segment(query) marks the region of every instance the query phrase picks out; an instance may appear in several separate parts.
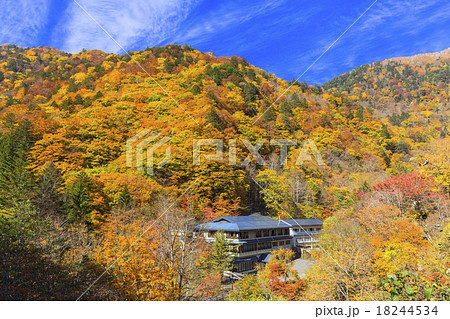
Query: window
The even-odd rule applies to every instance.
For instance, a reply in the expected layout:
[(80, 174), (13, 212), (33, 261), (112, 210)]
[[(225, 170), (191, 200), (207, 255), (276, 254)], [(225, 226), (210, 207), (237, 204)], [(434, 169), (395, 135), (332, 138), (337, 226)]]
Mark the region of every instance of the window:
[(278, 229), (277, 231), (277, 235), (282, 235), (283, 234), (283, 230), (282, 229)]
[(265, 230), (264, 229), (263, 234), (264, 237), (268, 237), (270, 234), (269, 230)]
[(240, 246), (239, 248), (239, 252), (242, 253), (253, 251), (257, 250), (257, 244), (253, 243), (251, 244), (245, 244)]
[(262, 236), (262, 232), (261, 231), (257, 231), (256, 236), (257, 238)]
[(275, 230), (271, 230), (271, 236), (276, 236), (276, 231)]
[(271, 246), (276, 247), (278, 246), (278, 242), (273, 242), (273, 245)]
[(256, 243), (252, 244), (250, 244), (250, 251), (256, 251), (258, 248)]
[(287, 229), (284, 229), (284, 233), (285, 235), (289, 234), (289, 229), (285, 228)]
[(241, 272), (248, 271), (254, 269), (255, 265), (255, 261), (252, 260), (252, 261), (239, 262), (234, 264), (233, 271), (236, 272)]
[(258, 243), (258, 250), (262, 250), (269, 249), (272, 247), (272, 243), (270, 242), (265, 242), (261, 243)]
[(241, 238), (246, 239), (248, 238), (248, 232), (241, 232)]

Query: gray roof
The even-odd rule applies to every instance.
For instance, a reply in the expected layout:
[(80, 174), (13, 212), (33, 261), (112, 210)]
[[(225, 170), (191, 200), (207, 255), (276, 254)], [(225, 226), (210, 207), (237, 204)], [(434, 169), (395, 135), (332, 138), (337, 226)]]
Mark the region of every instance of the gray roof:
[(254, 213), (247, 216), (223, 216), (216, 219), (208, 223), (197, 225), (195, 228), (199, 230), (209, 230), (238, 231), (259, 230), (266, 229), (289, 228), (290, 226), (282, 221), (266, 216), (264, 216), (258, 213)]
[(284, 222), (292, 226), (293, 227), (300, 226), (304, 227), (305, 226), (323, 226), (323, 222), (317, 219), (283, 219)]

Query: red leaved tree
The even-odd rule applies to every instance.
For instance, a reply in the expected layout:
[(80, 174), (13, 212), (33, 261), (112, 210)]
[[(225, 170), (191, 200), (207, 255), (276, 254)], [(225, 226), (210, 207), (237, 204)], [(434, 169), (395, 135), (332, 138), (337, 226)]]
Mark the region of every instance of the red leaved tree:
[(372, 193), (371, 197), (387, 205), (397, 206), (402, 214), (409, 214), (416, 219), (426, 219), (429, 214), (434, 210), (435, 205), (435, 201), (440, 195), (434, 191), (436, 185), (433, 179), (425, 176), (417, 172), (414, 172), (403, 175), (398, 175), (390, 177), (383, 181), (379, 182), (372, 187)]

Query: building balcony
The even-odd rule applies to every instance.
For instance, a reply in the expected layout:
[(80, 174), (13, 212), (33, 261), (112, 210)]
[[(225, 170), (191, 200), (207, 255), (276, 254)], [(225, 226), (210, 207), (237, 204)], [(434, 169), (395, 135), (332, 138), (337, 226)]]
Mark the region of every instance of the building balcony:
[(245, 252), (235, 253), (235, 257), (237, 258), (241, 258), (253, 256), (262, 254), (271, 252), (272, 250), (272, 248), (269, 248), (265, 249), (257, 250)]
[(294, 231), (292, 232), (292, 236), (302, 236), (315, 235), (319, 233), (321, 231), (317, 230), (313, 230), (315, 231)]
[(236, 253), (234, 254), (235, 258), (242, 258), (249, 257), (257, 255), (266, 254), (281, 247), (287, 248), (285, 247), (291, 247), (291, 245), (281, 245), (275, 247), (263, 249), (256, 250), (243, 252)]
[(295, 242), (295, 246), (299, 247), (303, 246), (307, 246), (316, 245), (319, 241), (319, 239), (317, 238), (301, 238), (304, 240), (299, 240), (299, 238), (297, 238)]

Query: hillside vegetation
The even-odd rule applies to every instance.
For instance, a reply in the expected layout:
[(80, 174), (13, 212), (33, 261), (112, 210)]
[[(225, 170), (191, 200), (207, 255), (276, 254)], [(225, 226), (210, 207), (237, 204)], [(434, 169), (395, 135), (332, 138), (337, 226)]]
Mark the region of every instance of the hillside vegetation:
[[(105, 268), (136, 240), (135, 250), (130, 250), (83, 298), (90, 299), (203, 300), (224, 299), (226, 293), (221, 285), (216, 252), (191, 239), (181, 245), (171, 229), (188, 227), (189, 220), (208, 221), (222, 215), (238, 215), (256, 211), (280, 218), (317, 218), (325, 221), (323, 248), (330, 253), (316, 252), (317, 265), (306, 279), (285, 287), (273, 288), (274, 273), (261, 272), (260, 284), (241, 282), (260, 290), (245, 298), (234, 290), (231, 299), (333, 299), (338, 300), (371, 299), (449, 299), (449, 229), (450, 137), (448, 131), (450, 83), (450, 51), (407, 58), (398, 58), (362, 66), (321, 86), (309, 86), (305, 83), (287, 82), (251, 65), (241, 57), (216, 57), (211, 53), (202, 53), (189, 46), (171, 45), (120, 55), (91, 51), (70, 54), (49, 48), (25, 48), (3, 44), (0, 48), (0, 157), (1, 299), (76, 299)], [(171, 137), (172, 160), (151, 175), (126, 165), (126, 141), (144, 129)], [(222, 160), (193, 165), (193, 139), (224, 139), (224, 155)], [(298, 166), (295, 162), (308, 138), (317, 146), (325, 165), (309, 160)], [(260, 139), (267, 140), (258, 150), (267, 165), (261, 165), (252, 156), (249, 165), (240, 165), (249, 154), (244, 139), (254, 144)], [(295, 139), (298, 145), (290, 147), (286, 165), (280, 164), (280, 147), (270, 142), (275, 139)], [(230, 140), (237, 140), (237, 165), (229, 165)], [(163, 147), (155, 152), (155, 163), (161, 161), (165, 154)], [(149, 226), (151, 230), (142, 237), (140, 233)], [(332, 265), (337, 259), (342, 267)]]

